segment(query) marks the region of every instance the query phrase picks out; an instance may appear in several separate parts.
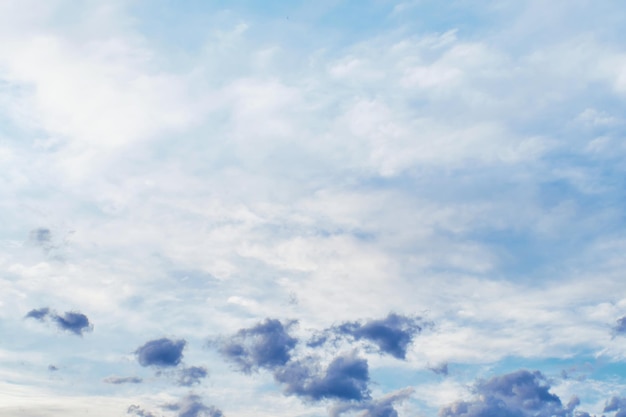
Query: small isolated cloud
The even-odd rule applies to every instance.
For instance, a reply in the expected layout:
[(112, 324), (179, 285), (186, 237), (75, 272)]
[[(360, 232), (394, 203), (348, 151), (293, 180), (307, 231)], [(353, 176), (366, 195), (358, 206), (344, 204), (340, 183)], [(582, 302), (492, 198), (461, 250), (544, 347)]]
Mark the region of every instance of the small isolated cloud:
[(332, 328), (332, 332), (341, 336), (346, 336), (354, 338), (356, 340), (364, 340), (375, 345), (381, 353), (389, 354), (398, 359), (405, 359), (408, 347), (412, 342), (415, 335), (422, 331), (424, 323), (420, 318), (403, 316), (391, 312), (386, 318), (377, 320), (371, 320), (364, 322), (348, 322)]
[(285, 393), (289, 395), (295, 395), (310, 400), (318, 401), (325, 399), (352, 400), (359, 401), (370, 398), (370, 392), (368, 387), (369, 379), (368, 363), (365, 359), (359, 358), (353, 353), (336, 357), (325, 370), (320, 372), (318, 364), (313, 359), (290, 362), (276, 371), (274, 375), (276, 380), (285, 385)]
[(133, 384), (138, 384), (143, 382), (143, 379), (139, 377), (134, 376), (124, 377), (110, 376), (112, 377), (104, 378), (103, 382), (117, 385), (130, 383)]
[(134, 352), (141, 366), (171, 367), (176, 366), (181, 362), (183, 355), (183, 350), (186, 344), (186, 340), (173, 340), (166, 338), (162, 338), (146, 342)]
[(48, 367), (48, 369), (50, 372), (54, 372), (59, 370), (60, 369), (56, 366), (52, 364), (51, 363)]
[(34, 309), (26, 314), (25, 318), (32, 318), (41, 321), (48, 319), (55, 323), (60, 329), (71, 332), (77, 335), (82, 336), (84, 332), (87, 332), (93, 330), (93, 326), (89, 321), (86, 315), (79, 312), (65, 312), (62, 316), (47, 307), (38, 309)]
[(208, 372), (205, 367), (197, 366), (192, 366), (185, 368), (181, 369), (178, 376), (177, 384), (181, 386), (191, 386), (200, 383), (202, 379), (206, 378), (208, 376)]
[(407, 388), (387, 395), (380, 399), (364, 401), (360, 403), (340, 403), (331, 408), (329, 413), (331, 417), (337, 417), (346, 412), (357, 411), (362, 411), (361, 417), (398, 417), (398, 414), (394, 406), (395, 403), (401, 402), (410, 397), (414, 391), (412, 388)]
[(224, 416), (221, 410), (213, 406), (206, 406), (202, 401), (200, 396), (193, 394), (189, 394), (177, 403), (165, 406), (166, 409), (174, 411), (178, 411), (177, 417), (222, 417)]
[(616, 322), (615, 326), (612, 328), (614, 335), (626, 335), (626, 316), (619, 318)]
[(236, 334), (228, 338), (215, 341), (221, 354), (228, 359), (236, 363), (242, 371), (248, 373), (252, 371), (256, 371), (260, 368), (273, 369), (283, 366), (291, 359), (291, 351), (296, 345), (298, 341), (289, 334), (289, 329), (297, 322), (293, 321), (283, 323), (278, 320), (269, 318), (253, 327), (239, 330)]
[(480, 417), (493, 416), (538, 417), (570, 417), (574, 415), (574, 409), (579, 403), (578, 398), (573, 397), (565, 407), (558, 396), (549, 392), (550, 387), (545, 377), (538, 371), (532, 372), (525, 370), (520, 370), (515, 372), (500, 376), (496, 376), (488, 380), (478, 382), (475, 387), (476, 399), (469, 401), (459, 401), (441, 409), (439, 413), (439, 417)]

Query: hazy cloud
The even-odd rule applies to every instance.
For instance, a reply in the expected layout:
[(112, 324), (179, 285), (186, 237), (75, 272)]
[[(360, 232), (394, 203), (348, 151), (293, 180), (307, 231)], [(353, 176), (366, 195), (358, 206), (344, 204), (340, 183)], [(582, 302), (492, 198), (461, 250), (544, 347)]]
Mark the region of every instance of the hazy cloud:
[(191, 386), (195, 384), (200, 384), (201, 380), (207, 377), (208, 373), (206, 368), (201, 366), (193, 366), (184, 368), (179, 371), (178, 376), (177, 384), (181, 386)]
[(177, 417), (223, 417), (223, 414), (221, 410), (213, 406), (208, 406), (203, 403), (200, 396), (193, 394), (189, 394), (179, 402), (174, 404), (170, 404), (165, 407), (167, 410), (178, 411)]
[(129, 383), (135, 384), (142, 383), (143, 379), (139, 377), (131, 376), (126, 377), (122, 377), (110, 376), (112, 377), (104, 378), (103, 382), (117, 385)]
[(183, 355), (183, 350), (186, 344), (186, 340), (173, 340), (166, 338), (162, 338), (146, 342), (134, 352), (141, 366), (146, 366), (169, 367), (176, 366), (181, 362)]

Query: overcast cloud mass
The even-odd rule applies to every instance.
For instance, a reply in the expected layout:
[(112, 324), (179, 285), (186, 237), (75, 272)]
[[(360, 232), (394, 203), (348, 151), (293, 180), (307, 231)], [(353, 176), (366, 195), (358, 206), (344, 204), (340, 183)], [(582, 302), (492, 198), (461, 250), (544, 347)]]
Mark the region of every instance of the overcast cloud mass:
[(357, 417), (626, 416), (626, 47), (626, 6), (619, 1), (555, 0), (447, 1), (424, 0), (175, 2), (171, 0), (48, 1), (0, 0), (0, 373), (0, 415), (8, 417), (253, 417)]

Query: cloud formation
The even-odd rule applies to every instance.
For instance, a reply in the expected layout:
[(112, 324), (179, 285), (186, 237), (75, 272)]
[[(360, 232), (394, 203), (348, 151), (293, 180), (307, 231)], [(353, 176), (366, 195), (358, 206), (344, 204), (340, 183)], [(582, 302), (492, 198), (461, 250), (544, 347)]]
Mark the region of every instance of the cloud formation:
[(181, 386), (191, 386), (200, 383), (202, 379), (206, 378), (208, 376), (208, 372), (206, 368), (201, 366), (193, 366), (184, 368), (179, 371), (178, 376), (177, 384)]
[(41, 321), (48, 319), (55, 323), (60, 329), (73, 333), (81, 337), (85, 331), (86, 332), (93, 330), (93, 324), (90, 323), (86, 315), (79, 312), (74, 312), (70, 311), (60, 315), (47, 307), (38, 309), (34, 309), (26, 314), (25, 318), (32, 318)]
[(564, 406), (558, 396), (549, 392), (550, 386), (544, 376), (538, 371), (531, 372), (526, 370), (520, 370), (505, 375), (495, 376), (488, 380), (478, 382), (475, 387), (476, 399), (469, 401), (459, 401), (441, 409), (439, 413), (439, 417), (486, 417), (495, 416), (518, 417), (572, 417), (575, 408), (579, 403), (578, 397), (574, 397)]
[(173, 340), (166, 338), (162, 338), (160, 339), (152, 340), (147, 342), (143, 345), (136, 349), (135, 354), (140, 365), (145, 367), (149, 366), (164, 367), (175, 367), (181, 362), (183, 355), (183, 350), (186, 345), (186, 340)]
[(622, 397), (613, 396), (606, 404), (602, 412), (615, 412), (614, 417), (626, 417), (626, 398)]
[(219, 352), (225, 357), (235, 363), (244, 372), (256, 371), (260, 368), (273, 369), (283, 366), (291, 359), (291, 352), (296, 345), (298, 341), (289, 334), (289, 329), (297, 323), (293, 321), (283, 323), (278, 320), (269, 318), (253, 327), (239, 330), (234, 336), (212, 342), (217, 344)]
[(203, 403), (200, 396), (193, 394), (189, 394), (177, 403), (167, 405), (163, 408), (174, 411), (178, 411), (177, 417), (223, 417), (224, 415), (221, 410), (213, 406), (208, 406)]
[(626, 316), (619, 318), (616, 322), (615, 326), (613, 327), (613, 331), (614, 335), (622, 335), (626, 334)]
[(394, 406), (395, 403), (402, 402), (411, 396), (414, 391), (412, 388), (408, 388), (387, 395), (378, 399), (374, 399), (357, 403), (343, 403), (337, 404), (330, 409), (329, 415), (332, 417), (337, 417), (346, 412), (357, 411), (361, 411), (360, 417), (398, 417), (398, 413)]
[(277, 381), (285, 385), (285, 393), (289, 395), (296, 395), (303, 398), (316, 401), (326, 399), (353, 400), (359, 401), (370, 398), (370, 392), (368, 387), (369, 379), (368, 362), (364, 359), (358, 357), (353, 353), (335, 357), (325, 370), (320, 372), (318, 363), (311, 359), (292, 362), (277, 370), (274, 375)]
[(134, 376), (122, 377), (112, 376), (104, 379), (103, 382), (117, 385), (130, 383), (133, 384), (138, 384), (143, 382), (143, 379), (139, 377)]

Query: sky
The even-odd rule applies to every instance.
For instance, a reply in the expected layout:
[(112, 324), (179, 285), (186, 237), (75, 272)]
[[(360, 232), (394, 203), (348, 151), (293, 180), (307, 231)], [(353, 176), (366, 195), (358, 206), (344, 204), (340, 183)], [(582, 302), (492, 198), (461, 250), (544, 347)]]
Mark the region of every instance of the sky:
[(619, 1), (459, 0), (177, 1), (169, 0), (0, 0), (0, 387), (0, 415), (7, 417), (327, 417), (626, 417), (626, 169), (626, 5)]

